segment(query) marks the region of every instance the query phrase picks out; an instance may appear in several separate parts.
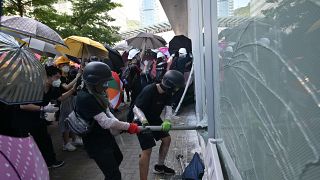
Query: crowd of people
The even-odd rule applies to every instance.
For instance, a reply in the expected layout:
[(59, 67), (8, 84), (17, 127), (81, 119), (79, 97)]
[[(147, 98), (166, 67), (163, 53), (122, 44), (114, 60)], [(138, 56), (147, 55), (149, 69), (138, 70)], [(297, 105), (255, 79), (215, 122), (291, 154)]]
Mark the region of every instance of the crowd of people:
[[(119, 73), (126, 95), (126, 101), (131, 103), (128, 108), (127, 122), (120, 121), (113, 114), (114, 110), (110, 106), (106, 92), (109, 82), (112, 78), (112, 71), (116, 71), (110, 63), (93, 56), (80, 65), (63, 56), (54, 59), (49, 57), (44, 64), (46, 73), (46, 78), (42, 103), (15, 105), (7, 105), (0, 102), (0, 109), (5, 121), (1, 121), (0, 134), (18, 137), (32, 136), (39, 147), (48, 168), (57, 168), (63, 166), (64, 162), (56, 159), (55, 152), (50, 134), (46, 128), (53, 122), (48, 121), (47, 113), (55, 113), (55, 119), (58, 123), (63, 142), (62, 151), (75, 151), (78, 146), (84, 146), (90, 158), (94, 160), (105, 176), (105, 179), (121, 179), (121, 174), (119, 168), (123, 156), (114, 136), (123, 132), (137, 135), (142, 151), (139, 163), (140, 179), (147, 179), (151, 153), (156, 141), (161, 140), (158, 163), (154, 167), (154, 172), (172, 175), (176, 172), (164, 164), (171, 140), (169, 132), (171, 128), (172, 110), (176, 108), (182, 94), (185, 84), (185, 74), (191, 69), (192, 55), (183, 48), (175, 53), (170, 55), (157, 50), (146, 50), (142, 52), (138, 49), (133, 49), (123, 53), (124, 66)], [(79, 116), (92, 124), (90, 131), (84, 136), (80, 136), (74, 133), (65, 121), (72, 111), (76, 112)], [(163, 131), (152, 131), (146, 128), (142, 130), (138, 126), (161, 126)], [(165, 109), (165, 116), (161, 119), (161, 113)]]

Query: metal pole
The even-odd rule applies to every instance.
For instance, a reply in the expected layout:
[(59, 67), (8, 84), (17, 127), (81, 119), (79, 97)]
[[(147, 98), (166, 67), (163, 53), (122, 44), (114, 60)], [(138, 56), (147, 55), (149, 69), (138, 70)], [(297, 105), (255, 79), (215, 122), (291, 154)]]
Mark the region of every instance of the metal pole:
[(183, 101), (187, 91), (192, 77), (192, 75), (194, 71), (194, 64), (193, 64), (188, 78), (184, 91), (182, 97), (181, 97), (178, 105), (174, 113), (174, 117), (178, 112), (179, 110)]
[[(208, 127), (196, 126), (172, 126), (170, 130), (206, 130), (207, 128)], [(139, 126), (140, 131), (146, 130), (148, 129), (152, 131), (162, 131), (162, 127), (160, 126), (148, 126), (142, 127), (144, 126)]]

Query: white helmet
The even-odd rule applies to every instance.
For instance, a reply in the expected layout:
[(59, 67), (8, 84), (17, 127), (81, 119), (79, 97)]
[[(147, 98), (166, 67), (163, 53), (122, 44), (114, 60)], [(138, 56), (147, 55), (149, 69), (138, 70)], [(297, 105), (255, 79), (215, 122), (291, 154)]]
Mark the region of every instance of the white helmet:
[(180, 53), (178, 54), (181, 54), (186, 55), (187, 53), (186, 49), (184, 48), (180, 48), (178, 52)]
[(165, 56), (162, 52), (158, 52), (157, 54), (157, 58), (165, 58)]
[(140, 54), (140, 50), (136, 49), (131, 49), (129, 52), (128, 56), (128, 60), (130, 60), (134, 58), (139, 52)]

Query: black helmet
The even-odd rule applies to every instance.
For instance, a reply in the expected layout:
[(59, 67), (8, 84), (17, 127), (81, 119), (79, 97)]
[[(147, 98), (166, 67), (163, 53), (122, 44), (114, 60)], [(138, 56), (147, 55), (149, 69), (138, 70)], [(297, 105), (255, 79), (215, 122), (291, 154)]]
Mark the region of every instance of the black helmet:
[(182, 73), (176, 70), (168, 70), (164, 75), (162, 80), (162, 84), (165, 88), (170, 89), (180, 88), (184, 87), (185, 83), (185, 81), (184, 77)]
[(100, 62), (91, 62), (87, 64), (84, 69), (83, 76), (84, 82), (90, 85), (97, 85), (101, 83), (104, 83), (112, 79), (112, 73), (110, 68), (107, 64)]

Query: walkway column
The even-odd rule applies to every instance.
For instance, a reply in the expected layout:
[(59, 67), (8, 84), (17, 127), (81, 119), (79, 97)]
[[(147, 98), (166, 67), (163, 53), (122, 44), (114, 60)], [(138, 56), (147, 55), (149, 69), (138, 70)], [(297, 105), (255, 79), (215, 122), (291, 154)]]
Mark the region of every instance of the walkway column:
[(204, 61), (203, 40), (203, 36), (202, 31), (203, 27), (202, 10), (202, 0), (196, 1), (198, 0), (188, 0), (188, 36), (192, 41), (192, 50), (194, 62), (194, 67), (195, 87), (196, 109), (196, 114), (199, 121), (203, 119), (204, 118), (205, 98), (205, 88), (204, 83), (205, 85), (204, 74)]
[(206, 92), (206, 109), (208, 120), (208, 138), (215, 138), (216, 121), (218, 120), (219, 116), (219, 99), (220, 101), (219, 92), (219, 70), (218, 47), (218, 34), (217, 11), (217, 0), (203, 0), (203, 15), (204, 35), (205, 57), (205, 70)]

